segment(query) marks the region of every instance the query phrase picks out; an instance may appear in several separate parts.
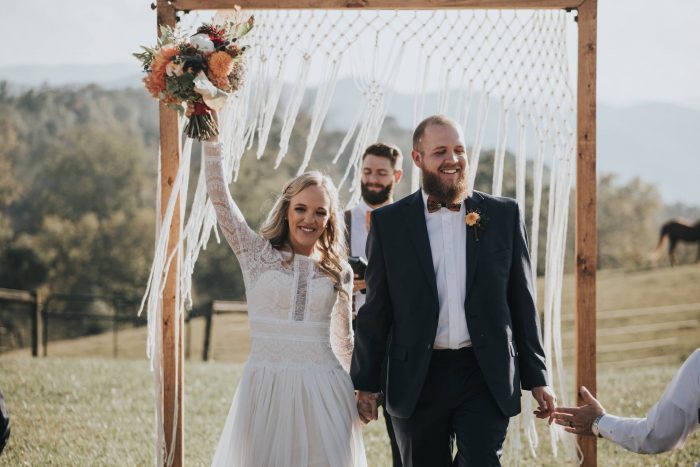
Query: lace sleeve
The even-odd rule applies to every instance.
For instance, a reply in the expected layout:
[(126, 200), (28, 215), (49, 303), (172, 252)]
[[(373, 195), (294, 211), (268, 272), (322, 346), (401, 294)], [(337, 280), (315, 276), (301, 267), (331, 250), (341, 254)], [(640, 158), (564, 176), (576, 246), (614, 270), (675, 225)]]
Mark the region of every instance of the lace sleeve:
[(224, 236), (236, 255), (244, 270), (252, 258), (249, 257), (260, 248), (259, 242), (263, 239), (249, 227), (243, 215), (230, 194), (224, 173), (221, 143), (203, 143), (205, 171), (207, 191), (215, 210), (219, 226)]
[(349, 265), (345, 264), (343, 275), (343, 279), (342, 286), (346, 293), (338, 293), (338, 297), (332, 311), (330, 325), (330, 339), (332, 350), (344, 369), (349, 372), (352, 356), (354, 343), (354, 339), (352, 327), (352, 309), (351, 304), (353, 284), (352, 278), (353, 276)]

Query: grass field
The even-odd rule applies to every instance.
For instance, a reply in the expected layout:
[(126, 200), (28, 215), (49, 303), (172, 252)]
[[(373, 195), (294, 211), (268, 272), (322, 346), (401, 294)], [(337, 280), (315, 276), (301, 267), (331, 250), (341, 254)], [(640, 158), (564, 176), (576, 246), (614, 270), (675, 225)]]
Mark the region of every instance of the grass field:
[[(112, 466), (151, 465), (153, 416), (151, 376), (146, 361), (102, 359), (82, 359), (10, 357), (0, 357), (0, 381), (13, 417), (12, 437), (0, 460), (1, 466), (73, 466), (96, 465)], [(187, 466), (204, 466), (209, 464), (241, 371), (241, 364), (214, 362), (192, 362), (186, 367), (185, 453)], [(607, 410), (641, 417), (661, 392), (676, 370), (676, 365), (608, 370), (599, 374), (599, 387)], [(642, 456), (626, 452), (606, 441), (599, 442), (599, 466), (691, 466), (700, 459), (700, 433), (695, 433), (683, 450), (652, 456)], [(389, 466), (388, 442), (381, 421), (370, 424), (364, 431), (370, 466)], [(538, 459), (531, 458), (525, 449), (521, 465), (544, 466), (572, 465), (552, 456), (545, 433), (545, 423), (540, 423), (541, 445)], [(504, 465), (514, 465), (506, 453)]]
[[(50, 342), (48, 359), (30, 359), (26, 350), (0, 355), (0, 383), (13, 415), (13, 436), (0, 461), (0, 465), (150, 465), (152, 452), (153, 409), (151, 376), (145, 359), (145, 328), (122, 329), (118, 335), (119, 359), (112, 359), (112, 333), (68, 341)], [(609, 411), (631, 416), (642, 416), (658, 397), (684, 358), (700, 345), (700, 266), (690, 266), (642, 271), (604, 271), (598, 274), (598, 393)], [(249, 346), (249, 330), (245, 315), (216, 316), (214, 320), (210, 363), (198, 361), (202, 348), (203, 320), (194, 320), (189, 330), (191, 360), (186, 364), (185, 447), (187, 465), (208, 465), (229, 407)], [(605, 441), (599, 442), (599, 466), (677, 466), (693, 465), (700, 460), (700, 434), (696, 433), (682, 450), (654, 456), (641, 456), (629, 453)], [(370, 466), (389, 465), (388, 441), (381, 421), (365, 427), (365, 438)], [(567, 368), (573, 368), (573, 278), (567, 276), (563, 293), (563, 333)], [(539, 424), (541, 447), (536, 460), (525, 449), (521, 465), (566, 466), (561, 457), (553, 457), (545, 424)], [(506, 450), (504, 465), (515, 465)], [(568, 388), (573, 386), (570, 374)]]

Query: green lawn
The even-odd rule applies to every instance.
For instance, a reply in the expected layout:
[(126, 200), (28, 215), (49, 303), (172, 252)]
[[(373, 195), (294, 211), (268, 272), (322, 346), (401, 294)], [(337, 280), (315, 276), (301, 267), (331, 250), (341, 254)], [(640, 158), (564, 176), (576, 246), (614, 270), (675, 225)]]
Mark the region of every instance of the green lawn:
[[(0, 381), (13, 417), (13, 433), (10, 441), (0, 460), (0, 465), (15, 466), (152, 465), (153, 416), (151, 375), (146, 361), (132, 360), (51, 358), (45, 359), (11, 356), (0, 357)], [(241, 364), (191, 362), (186, 365), (185, 444), (186, 466), (208, 466), (241, 372)], [(599, 390), (607, 410), (633, 416), (642, 416), (661, 393), (679, 365), (675, 365), (604, 370), (599, 373)], [(628, 453), (606, 441), (599, 442), (599, 466), (655, 466), (692, 465), (700, 459), (700, 433), (695, 433), (683, 450), (661, 455), (644, 456)], [(381, 421), (365, 427), (365, 437), (370, 466), (388, 466), (388, 442)], [(522, 465), (556, 466), (565, 464), (562, 458), (554, 458), (549, 448), (549, 440), (543, 423), (539, 425), (541, 445), (538, 458), (534, 461), (525, 449)], [(515, 465), (506, 455), (503, 465)]]
[[(0, 356), (0, 387), (5, 392), (14, 420), (13, 436), (0, 461), (0, 465), (152, 465), (153, 425), (152, 378), (145, 360), (145, 328), (122, 329), (118, 336), (119, 359), (112, 359), (112, 334), (49, 343), (49, 359), (30, 359), (27, 348)], [(598, 393), (609, 411), (631, 416), (642, 416), (658, 397), (684, 358), (700, 345), (700, 266), (687, 265), (682, 267), (635, 271), (601, 271), (598, 275)], [(208, 465), (229, 407), (244, 361), (249, 353), (249, 328), (246, 315), (218, 315), (214, 320), (210, 362), (200, 362), (203, 337), (203, 320), (194, 320), (188, 330), (191, 358), (186, 364), (186, 411), (185, 448), (187, 465)], [(696, 433), (684, 450), (656, 456), (641, 456), (628, 453), (605, 441), (599, 443), (599, 466), (693, 465), (700, 460), (700, 436)], [(573, 320), (574, 289), (572, 276), (565, 277), (563, 295), (563, 340), (566, 368), (573, 372), (574, 325)], [(370, 466), (388, 466), (388, 441), (381, 421), (364, 428)], [(541, 449), (535, 461), (525, 448), (521, 465), (562, 466), (564, 460), (552, 457), (546, 425), (539, 424)], [(507, 451), (503, 464), (514, 465)]]

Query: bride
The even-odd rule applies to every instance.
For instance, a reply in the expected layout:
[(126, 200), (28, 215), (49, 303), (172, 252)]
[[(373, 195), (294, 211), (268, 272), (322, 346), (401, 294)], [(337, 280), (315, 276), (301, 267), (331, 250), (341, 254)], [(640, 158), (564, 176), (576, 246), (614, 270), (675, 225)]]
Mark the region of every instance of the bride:
[(212, 462), (212, 466), (366, 466), (366, 459), (352, 382), (348, 373), (353, 347), (351, 315), (352, 272), (345, 258), (344, 230), (335, 187), (330, 179), (317, 172), (307, 172), (291, 180), (286, 184), (258, 234), (249, 227), (229, 192), (222, 164), (221, 147), (216, 137), (203, 143), (208, 194), (214, 206), (220, 228), (240, 263), (245, 284), (251, 333), (251, 355), (246, 363)]

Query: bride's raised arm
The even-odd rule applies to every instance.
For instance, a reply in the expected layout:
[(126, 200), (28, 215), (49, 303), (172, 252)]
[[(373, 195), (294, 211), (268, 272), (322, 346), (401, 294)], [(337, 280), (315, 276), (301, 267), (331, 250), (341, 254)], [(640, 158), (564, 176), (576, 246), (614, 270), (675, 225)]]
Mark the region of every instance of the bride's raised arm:
[(207, 191), (215, 210), (219, 226), (224, 236), (238, 258), (241, 265), (248, 261), (250, 254), (258, 245), (260, 238), (248, 225), (243, 215), (230, 194), (224, 173), (221, 143), (215, 142), (203, 142), (204, 160)]
[(351, 306), (353, 284), (352, 277), (352, 271), (347, 264), (343, 273), (343, 280), (342, 287), (346, 293), (338, 292), (338, 297), (331, 313), (330, 330), (330, 341), (333, 352), (345, 371), (349, 372), (352, 356), (354, 344), (354, 339), (352, 325), (352, 304)]

